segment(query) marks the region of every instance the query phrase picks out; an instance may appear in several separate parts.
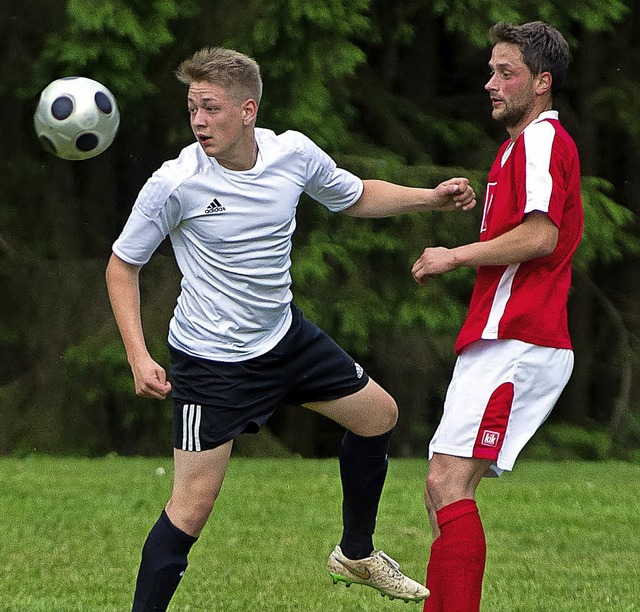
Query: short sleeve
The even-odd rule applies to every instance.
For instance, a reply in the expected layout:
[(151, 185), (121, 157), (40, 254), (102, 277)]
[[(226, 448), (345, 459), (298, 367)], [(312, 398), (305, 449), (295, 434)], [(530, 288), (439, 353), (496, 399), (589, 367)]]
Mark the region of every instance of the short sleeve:
[(355, 203), (363, 192), (363, 183), (361, 179), (350, 172), (337, 166), (334, 160), (319, 147), (309, 139), (301, 134), (298, 134), (299, 140), (300, 154), (305, 156), (307, 161), (306, 176), (304, 192), (334, 212), (342, 211)]
[(563, 207), (566, 200), (564, 173), (562, 167), (562, 153), (559, 147), (561, 143), (557, 142), (555, 129), (550, 121), (542, 121), (525, 130), (526, 182), (526, 199), (524, 214), (534, 211), (539, 211), (547, 213), (555, 225), (559, 226), (562, 218)]
[(124, 261), (134, 265), (143, 265), (147, 263), (162, 241), (181, 221), (180, 204), (176, 196), (168, 191), (167, 187), (154, 175), (141, 190), (123, 230), (113, 246), (113, 252)]

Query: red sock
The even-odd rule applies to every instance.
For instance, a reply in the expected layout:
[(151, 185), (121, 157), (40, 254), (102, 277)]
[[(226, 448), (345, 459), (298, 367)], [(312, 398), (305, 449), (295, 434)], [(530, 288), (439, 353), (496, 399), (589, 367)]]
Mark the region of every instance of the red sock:
[(426, 584), (431, 593), (430, 597), (424, 601), (423, 612), (443, 612), (444, 608), (443, 591), (440, 573), (443, 564), (441, 557), (443, 549), (441, 545), (441, 537), (437, 537), (432, 543), (430, 555), (427, 569)]
[[(486, 543), (483, 528), (475, 501), (471, 499), (462, 499), (446, 506), (436, 513), (441, 534), (433, 543), (428, 571), (431, 575), (426, 583), (432, 592), (431, 597), (426, 600), (424, 610), (428, 612), (479, 612), (486, 555)], [(433, 597), (433, 604), (428, 603)]]

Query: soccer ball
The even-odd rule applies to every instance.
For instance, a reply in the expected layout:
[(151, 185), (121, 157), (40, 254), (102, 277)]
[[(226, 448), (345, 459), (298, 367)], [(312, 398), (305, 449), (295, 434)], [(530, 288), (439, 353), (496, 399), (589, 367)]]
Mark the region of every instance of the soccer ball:
[(45, 149), (58, 157), (68, 160), (82, 160), (94, 157), (105, 151), (112, 143), (119, 127), (120, 117), (116, 101), (112, 93), (101, 83), (85, 77), (65, 77), (51, 82), (41, 93), (34, 115), (34, 124), (36, 135)]

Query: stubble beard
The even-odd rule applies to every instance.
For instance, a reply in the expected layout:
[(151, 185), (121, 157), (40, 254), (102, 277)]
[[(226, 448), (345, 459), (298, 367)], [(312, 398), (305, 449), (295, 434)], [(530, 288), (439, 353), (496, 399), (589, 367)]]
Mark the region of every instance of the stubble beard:
[(504, 124), (507, 129), (517, 126), (523, 119), (527, 111), (526, 107), (508, 107), (503, 101), (503, 109), (494, 109), (492, 115), (493, 119)]

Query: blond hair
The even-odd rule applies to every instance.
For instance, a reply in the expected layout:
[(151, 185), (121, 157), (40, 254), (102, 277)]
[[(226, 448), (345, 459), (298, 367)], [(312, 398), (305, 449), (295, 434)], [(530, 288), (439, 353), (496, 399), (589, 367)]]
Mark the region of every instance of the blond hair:
[(194, 82), (208, 82), (221, 86), (238, 105), (251, 97), (259, 105), (262, 94), (262, 82), (259, 65), (250, 57), (234, 50), (217, 47), (211, 47), (199, 50), (190, 58), (182, 62), (176, 72), (176, 76), (180, 82), (189, 85)]

